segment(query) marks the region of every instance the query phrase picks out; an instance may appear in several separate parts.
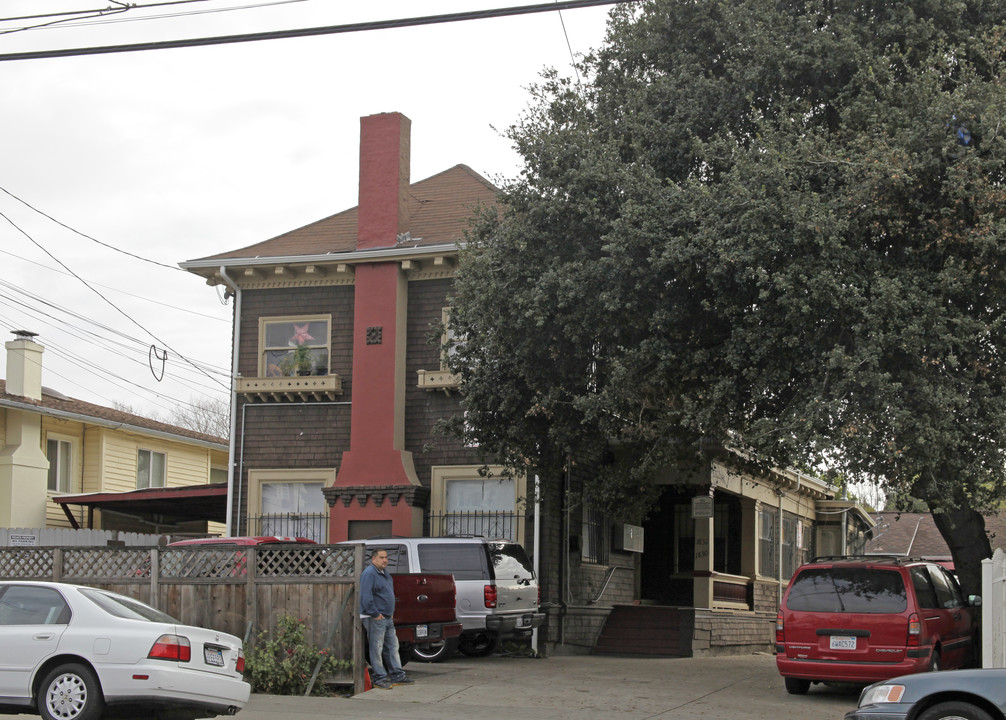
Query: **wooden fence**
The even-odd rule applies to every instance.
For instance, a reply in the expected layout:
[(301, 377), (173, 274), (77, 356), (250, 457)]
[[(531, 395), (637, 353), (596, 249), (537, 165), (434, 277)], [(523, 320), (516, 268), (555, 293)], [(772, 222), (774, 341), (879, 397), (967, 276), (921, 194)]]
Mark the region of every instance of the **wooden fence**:
[(359, 579), (363, 566), (363, 546), (302, 545), (295, 547), (244, 546), (126, 547), (0, 547), (0, 579), (43, 580), (71, 583), (106, 589), (140, 600), (187, 624), (211, 628), (242, 637), (247, 645), (262, 635), (274, 633), (280, 618), (288, 614), (305, 622), (305, 639), (336, 657), (353, 661), (352, 683), (356, 692), (363, 691), (363, 650), (357, 610)]

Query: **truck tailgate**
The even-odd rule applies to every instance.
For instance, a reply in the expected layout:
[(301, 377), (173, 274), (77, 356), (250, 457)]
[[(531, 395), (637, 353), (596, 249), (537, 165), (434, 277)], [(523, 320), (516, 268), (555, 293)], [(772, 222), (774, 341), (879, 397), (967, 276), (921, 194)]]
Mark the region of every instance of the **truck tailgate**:
[(455, 622), (455, 583), (452, 575), (446, 574), (437, 575), (425, 574), (393, 574), (393, 578), (396, 601), (394, 620), (396, 625), (439, 623), (448, 623)]

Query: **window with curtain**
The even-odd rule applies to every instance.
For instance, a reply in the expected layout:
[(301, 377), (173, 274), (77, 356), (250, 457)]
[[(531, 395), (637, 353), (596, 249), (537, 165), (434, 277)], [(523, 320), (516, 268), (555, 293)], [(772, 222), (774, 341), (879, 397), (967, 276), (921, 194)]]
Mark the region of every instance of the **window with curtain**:
[(261, 515), (259, 519), (259, 533), (263, 535), (272, 535), (305, 537), (321, 542), (325, 542), (326, 504), (322, 490), (325, 484), (321, 481), (285, 481), (283, 482), (263, 482), (260, 487)]
[(465, 478), (461, 479), (450, 479), (445, 482), (443, 529), (442, 535), (474, 535), (493, 538), (516, 540), (515, 489), (513, 478)]

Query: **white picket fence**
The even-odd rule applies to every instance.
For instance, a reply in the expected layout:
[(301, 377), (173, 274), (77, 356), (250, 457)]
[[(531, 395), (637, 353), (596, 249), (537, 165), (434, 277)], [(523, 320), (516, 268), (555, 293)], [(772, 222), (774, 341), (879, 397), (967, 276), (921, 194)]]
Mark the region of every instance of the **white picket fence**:
[(110, 545), (141, 546), (151, 546), (161, 544), (168, 541), (166, 536), (154, 534), (147, 534), (109, 530), (102, 530), (59, 528), (0, 528), (0, 547), (50, 547), (54, 546), (99, 547)]
[(982, 668), (1006, 668), (1006, 553), (998, 548), (994, 551), (993, 558), (982, 560)]

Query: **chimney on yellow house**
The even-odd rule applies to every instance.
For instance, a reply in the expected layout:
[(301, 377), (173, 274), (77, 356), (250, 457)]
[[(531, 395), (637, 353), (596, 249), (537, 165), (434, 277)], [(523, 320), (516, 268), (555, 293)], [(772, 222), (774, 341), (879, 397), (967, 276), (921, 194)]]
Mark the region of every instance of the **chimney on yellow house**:
[(5, 391), (7, 400), (24, 407), (6, 405), (4, 411), (6, 415), (4, 443), (0, 450), (0, 527), (13, 528), (44, 528), (46, 524), (47, 478), (49, 463), (42, 449), (41, 421), (43, 415), (32, 407), (42, 400), (41, 368), (43, 347), (34, 341), (35, 333), (19, 330), (14, 332), (16, 339), (4, 344), (7, 350)]

